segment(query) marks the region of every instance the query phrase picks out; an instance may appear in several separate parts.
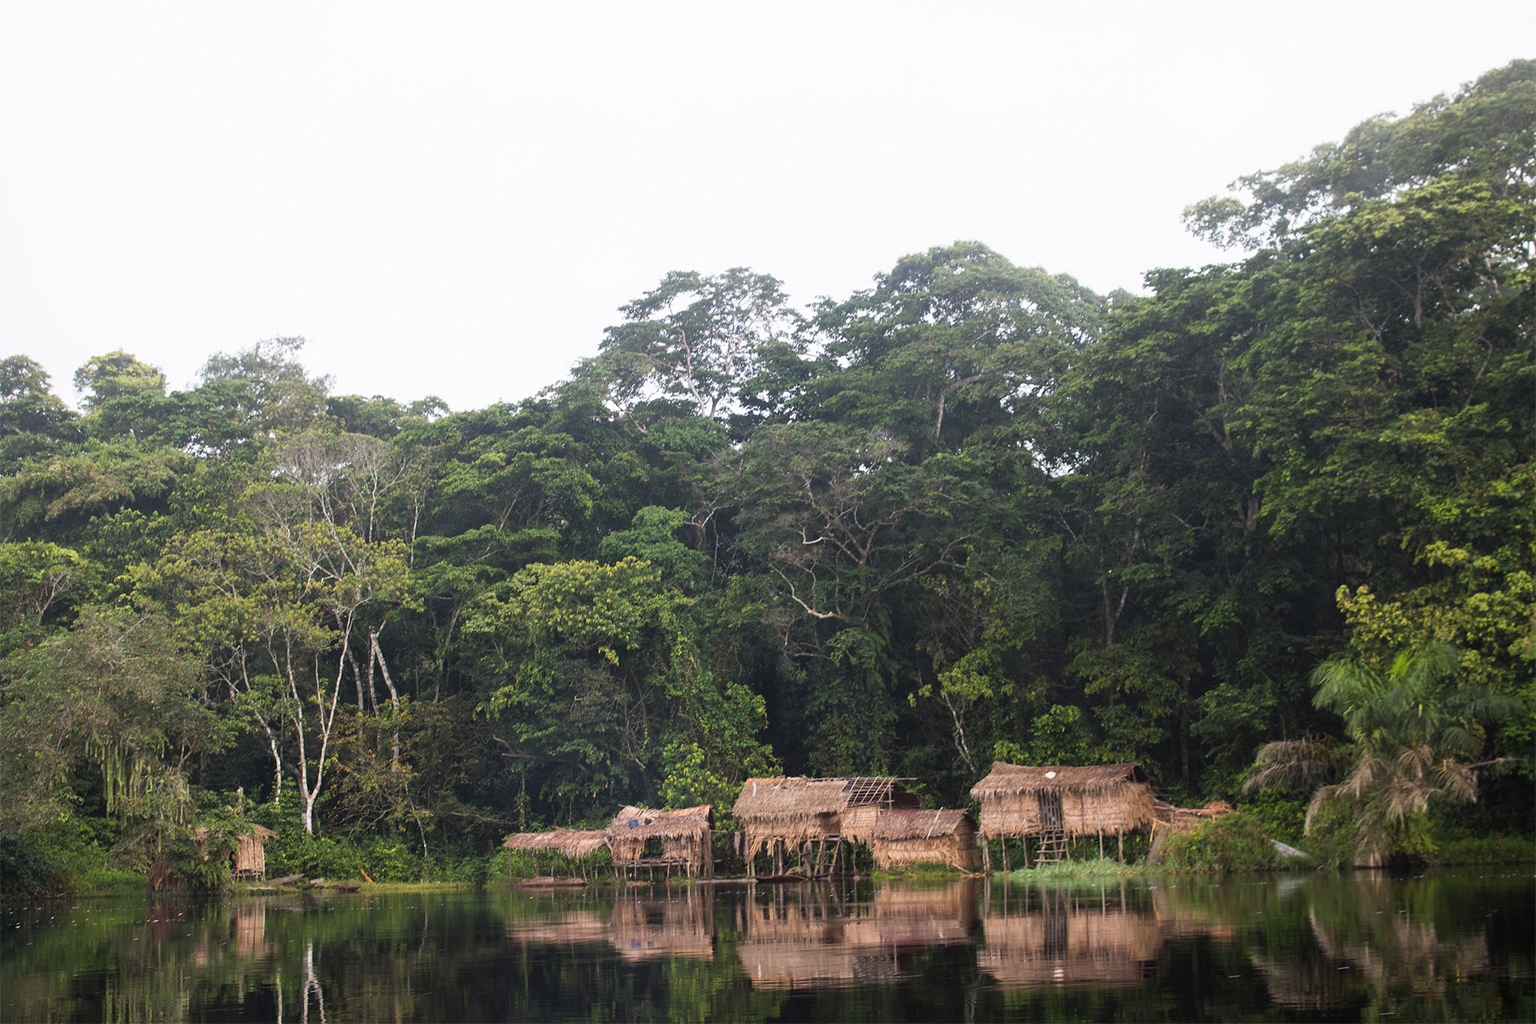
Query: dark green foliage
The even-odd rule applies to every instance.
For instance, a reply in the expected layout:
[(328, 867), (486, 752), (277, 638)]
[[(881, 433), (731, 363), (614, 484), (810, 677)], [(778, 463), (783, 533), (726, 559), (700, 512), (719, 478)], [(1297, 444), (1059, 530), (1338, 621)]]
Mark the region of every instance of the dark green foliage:
[[(1310, 672), (1329, 658), (1384, 666), (1395, 651), (1455, 648), (1430, 704), (1454, 710), (1475, 694), (1503, 712), (1427, 737), (1457, 757), (1499, 796), (1454, 811), (1417, 805), (1401, 845), (1426, 858), (1489, 830), (1528, 834), (1536, 708), (1533, 285), (1528, 249), (1536, 197), (1536, 64), (1519, 60), (1400, 118), (1376, 117), (1296, 163), (1241, 179), (1236, 195), (1191, 207), (1190, 226), (1245, 251), (1227, 266), (1151, 271), (1146, 296), (1094, 294), (1066, 275), (1017, 266), (975, 241), (903, 256), (868, 289), (795, 312), (776, 278), (746, 270), (671, 274), (625, 309), (594, 358), (532, 400), (450, 414), (439, 400), (336, 395), (298, 360), (303, 339), (274, 339), (210, 359), (193, 388), (169, 391), (159, 370), (120, 350), (91, 359), (77, 374), (85, 415), (69, 412), (32, 359), (0, 359), (0, 722), (7, 730), (3, 851), (28, 878), (75, 870), (39, 843), (65, 812), (100, 821), (117, 792), (92, 744), (127, 750), (136, 776), (190, 786), (156, 840), (170, 851), (198, 821), (237, 806), (281, 832), (274, 862), (337, 875), (364, 869), (392, 878), (485, 873), (501, 836), (542, 824), (602, 824), (618, 803), (729, 805), (742, 777), (763, 772), (912, 775), (927, 804), (959, 805), (994, 757), (1036, 763), (1141, 762), (1176, 801), (1236, 798), (1259, 750), (1315, 752), (1343, 778), (1363, 738), (1313, 698)], [(175, 701), (137, 703), (108, 727), (65, 713), (91, 699), (74, 642), (129, 614), (154, 625), (157, 665), (177, 661)], [(1254, 798), (1243, 820), (1299, 843), (1299, 808), (1289, 796)], [(1345, 861), (1327, 828), (1308, 839), (1324, 860)]]
[(1279, 855), (1257, 819), (1242, 811), (1211, 820), (1186, 831), (1171, 831), (1162, 841), (1159, 863), (1172, 870), (1193, 873), (1244, 872), (1271, 870), (1279, 866)]

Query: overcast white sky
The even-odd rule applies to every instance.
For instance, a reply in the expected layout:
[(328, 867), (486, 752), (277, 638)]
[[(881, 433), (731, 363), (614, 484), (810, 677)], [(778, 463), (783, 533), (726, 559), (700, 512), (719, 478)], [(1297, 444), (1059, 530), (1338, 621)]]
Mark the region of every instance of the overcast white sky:
[(1146, 269), (1222, 258), (1183, 233), (1180, 211), (1242, 174), (1292, 160), (1376, 112), (1399, 112), (1536, 48), (1536, 2), (1268, 3), (703, 3), (699, 4), (81, 3), (0, 1), (0, 356), (24, 352), (46, 365), (62, 398), (75, 403), (70, 375), (89, 356), (123, 348), (166, 370), (173, 388), (191, 384), (206, 356), (277, 335), (305, 335), (310, 370), (335, 375), (336, 390), (411, 399), (435, 393), (460, 410), (534, 394), (595, 350), (616, 309), (673, 270), (746, 266), (780, 277), (797, 303), (860, 289), (903, 254), (961, 239), (979, 239), (1018, 263), (1072, 273), (1098, 291), (1138, 287)]

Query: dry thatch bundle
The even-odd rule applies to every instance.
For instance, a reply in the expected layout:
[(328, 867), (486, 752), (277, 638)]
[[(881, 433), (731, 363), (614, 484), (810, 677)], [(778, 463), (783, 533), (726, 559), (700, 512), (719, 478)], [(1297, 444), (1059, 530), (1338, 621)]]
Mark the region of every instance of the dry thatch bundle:
[(671, 811), (659, 811), (627, 806), (620, 811), (606, 831), (607, 841), (616, 864), (682, 866), (690, 875), (712, 874), (713, 860), (711, 837), (713, 825), (712, 804)]
[(982, 804), (981, 830), (988, 836), (1026, 837), (1058, 829), (1070, 836), (1110, 835), (1147, 830), (1153, 825), (1155, 800), (1151, 782), (1138, 764), (1032, 767), (996, 762), (991, 773), (973, 787), (970, 794)]
[(867, 841), (881, 812), (897, 808), (917, 808), (920, 800), (903, 786), (900, 779), (889, 777), (859, 777), (829, 778), (789, 777), (748, 779), (732, 811), (746, 833), (746, 857), (749, 862), (756, 852), (777, 839), (792, 847), (814, 838), (841, 838), (860, 842)]
[(578, 830), (558, 828), (550, 832), (518, 833), (508, 838), (503, 845), (507, 850), (546, 850), (556, 852), (573, 859), (584, 857), (606, 846), (608, 833), (604, 830)]
[(981, 867), (975, 840), (976, 825), (966, 810), (939, 809), (935, 810), (886, 810), (878, 816), (869, 840), (877, 869), (890, 869), (904, 864), (923, 863), (948, 864), (960, 870), (971, 871)]

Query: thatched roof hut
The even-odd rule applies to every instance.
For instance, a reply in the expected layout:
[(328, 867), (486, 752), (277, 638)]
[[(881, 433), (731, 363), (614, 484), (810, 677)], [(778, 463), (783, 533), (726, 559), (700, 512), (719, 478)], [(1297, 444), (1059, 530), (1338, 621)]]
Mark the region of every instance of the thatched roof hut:
[(989, 774), (972, 788), (971, 795), (981, 803), (981, 830), (986, 836), (1027, 837), (1060, 830), (1070, 837), (1111, 835), (1148, 830), (1153, 825), (1155, 800), (1151, 781), (1138, 764), (1034, 767), (1014, 765), (998, 761)]
[(732, 811), (746, 833), (746, 858), (749, 862), (756, 852), (778, 839), (789, 845), (798, 845), (812, 839), (843, 839), (859, 842), (868, 841), (880, 812), (895, 809), (916, 809), (921, 801), (902, 785), (902, 780), (891, 777), (856, 777), (834, 778), (785, 777), (748, 779)]
[(976, 826), (968, 811), (947, 809), (932, 810), (886, 810), (878, 816), (869, 841), (876, 868), (886, 870), (912, 863), (943, 863), (964, 871), (979, 870), (980, 858), (975, 842)]
[(686, 874), (706, 876), (713, 874), (713, 855), (711, 845), (713, 823), (712, 804), (670, 811), (659, 811), (627, 806), (620, 811), (605, 833), (616, 865), (682, 868)]
[(513, 834), (502, 845), (509, 850), (552, 851), (573, 859), (579, 859), (605, 847), (607, 843), (607, 830), (580, 830), (557, 828), (552, 831)]
[(241, 833), (236, 836), (236, 847), (233, 853), (233, 876), (238, 879), (243, 878), (264, 879), (266, 872), (264, 842), (277, 838), (277, 832), (256, 824), (251, 833)]
[[(234, 837), (237, 844), (230, 854), (233, 878), (238, 879), (264, 879), (266, 871), (264, 843), (277, 838), (277, 832), (259, 825), (250, 825), (251, 831), (238, 833)], [(206, 828), (199, 828), (194, 831), (194, 840), (200, 848), (205, 846), (210, 835), (222, 838), (223, 832), (211, 832)], [(203, 855), (205, 861), (210, 855), (205, 851)]]

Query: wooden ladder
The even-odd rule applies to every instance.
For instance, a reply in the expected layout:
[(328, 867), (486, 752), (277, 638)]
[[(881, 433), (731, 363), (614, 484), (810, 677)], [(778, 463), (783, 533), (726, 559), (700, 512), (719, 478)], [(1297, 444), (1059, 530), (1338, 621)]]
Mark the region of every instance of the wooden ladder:
[(1037, 859), (1037, 864), (1058, 863), (1067, 860), (1067, 839), (1063, 829), (1054, 829), (1041, 833)]

